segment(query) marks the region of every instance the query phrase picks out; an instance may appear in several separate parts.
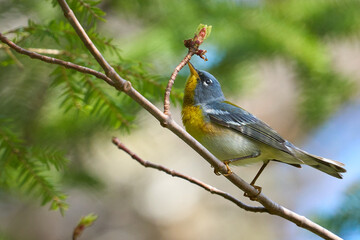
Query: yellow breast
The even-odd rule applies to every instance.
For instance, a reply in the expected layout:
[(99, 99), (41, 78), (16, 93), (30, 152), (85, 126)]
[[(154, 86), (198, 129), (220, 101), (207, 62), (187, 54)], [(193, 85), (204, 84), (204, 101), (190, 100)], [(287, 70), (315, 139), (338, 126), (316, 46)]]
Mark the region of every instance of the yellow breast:
[(182, 120), (187, 132), (191, 135), (196, 139), (201, 142), (202, 138), (206, 135), (208, 138), (210, 134), (211, 135), (218, 133), (221, 131), (220, 127), (216, 126), (205, 120), (203, 114), (202, 114), (200, 106), (183, 106), (182, 113)]
[(195, 75), (190, 75), (186, 83), (184, 94), (183, 106), (182, 111), (182, 120), (187, 132), (200, 142), (205, 135), (210, 135), (221, 130), (217, 128), (219, 127), (214, 126), (209, 122), (205, 120), (200, 106), (194, 106), (194, 93), (198, 80)]

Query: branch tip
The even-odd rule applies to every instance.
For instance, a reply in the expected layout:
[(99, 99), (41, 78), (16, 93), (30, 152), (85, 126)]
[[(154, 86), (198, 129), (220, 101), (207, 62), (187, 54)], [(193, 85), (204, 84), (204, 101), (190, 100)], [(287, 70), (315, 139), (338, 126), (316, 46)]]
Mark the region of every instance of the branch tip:
[(208, 51), (199, 49), (199, 47), (207, 37), (209, 37), (212, 28), (213, 27), (209, 25), (200, 24), (197, 29), (195, 34), (193, 38), (191, 39), (184, 40), (184, 46), (188, 49), (188, 53), (180, 63), (181, 64), (177, 65), (170, 78), (167, 86), (165, 91), (164, 100), (164, 114), (166, 115), (170, 115), (170, 95), (172, 87), (175, 81), (177, 75), (180, 70), (189, 62), (191, 58), (194, 54), (197, 55), (205, 61), (207, 61), (208, 60), (205, 54)]

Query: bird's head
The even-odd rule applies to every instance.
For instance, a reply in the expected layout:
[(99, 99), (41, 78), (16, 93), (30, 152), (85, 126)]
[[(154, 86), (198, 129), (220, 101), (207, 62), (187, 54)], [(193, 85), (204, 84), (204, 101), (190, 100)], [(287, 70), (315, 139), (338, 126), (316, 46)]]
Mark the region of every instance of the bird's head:
[(224, 101), (225, 99), (222, 91), (221, 86), (217, 79), (209, 73), (205, 71), (195, 69), (193, 65), (189, 61), (188, 65), (190, 70), (190, 75), (186, 83), (184, 95), (184, 105), (193, 105), (207, 103), (214, 101)]

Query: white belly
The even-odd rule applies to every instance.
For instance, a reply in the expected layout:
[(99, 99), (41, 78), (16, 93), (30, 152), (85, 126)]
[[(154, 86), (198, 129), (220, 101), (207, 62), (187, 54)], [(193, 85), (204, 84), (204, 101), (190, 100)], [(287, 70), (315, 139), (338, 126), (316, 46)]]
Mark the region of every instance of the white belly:
[[(251, 155), (258, 153), (260, 150), (259, 144), (252, 140), (246, 137), (239, 133), (237, 133), (231, 130), (224, 130), (229, 132), (227, 134), (220, 136), (210, 136), (199, 140), (206, 148), (218, 158), (223, 161)], [(233, 164), (238, 165), (244, 165), (261, 161), (265, 160), (261, 155), (256, 158), (250, 158), (237, 161), (233, 162)]]
[(228, 133), (221, 136), (210, 136), (199, 140), (208, 150), (218, 158), (223, 161), (253, 155), (259, 153), (261, 154), (255, 158), (250, 158), (238, 160), (230, 163), (236, 165), (246, 165), (258, 162), (270, 160), (278, 160), (286, 163), (295, 164), (299, 164), (303, 163), (289, 154), (254, 140), (245, 136), (240, 133), (230, 130), (224, 130)]

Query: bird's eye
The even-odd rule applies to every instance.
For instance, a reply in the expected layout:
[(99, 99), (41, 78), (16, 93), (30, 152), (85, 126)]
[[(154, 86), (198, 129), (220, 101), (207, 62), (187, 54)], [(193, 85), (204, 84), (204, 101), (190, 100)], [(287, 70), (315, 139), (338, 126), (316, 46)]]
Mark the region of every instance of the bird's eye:
[(206, 87), (207, 86), (211, 84), (212, 84), (212, 80), (208, 78), (204, 80), (203, 83)]

